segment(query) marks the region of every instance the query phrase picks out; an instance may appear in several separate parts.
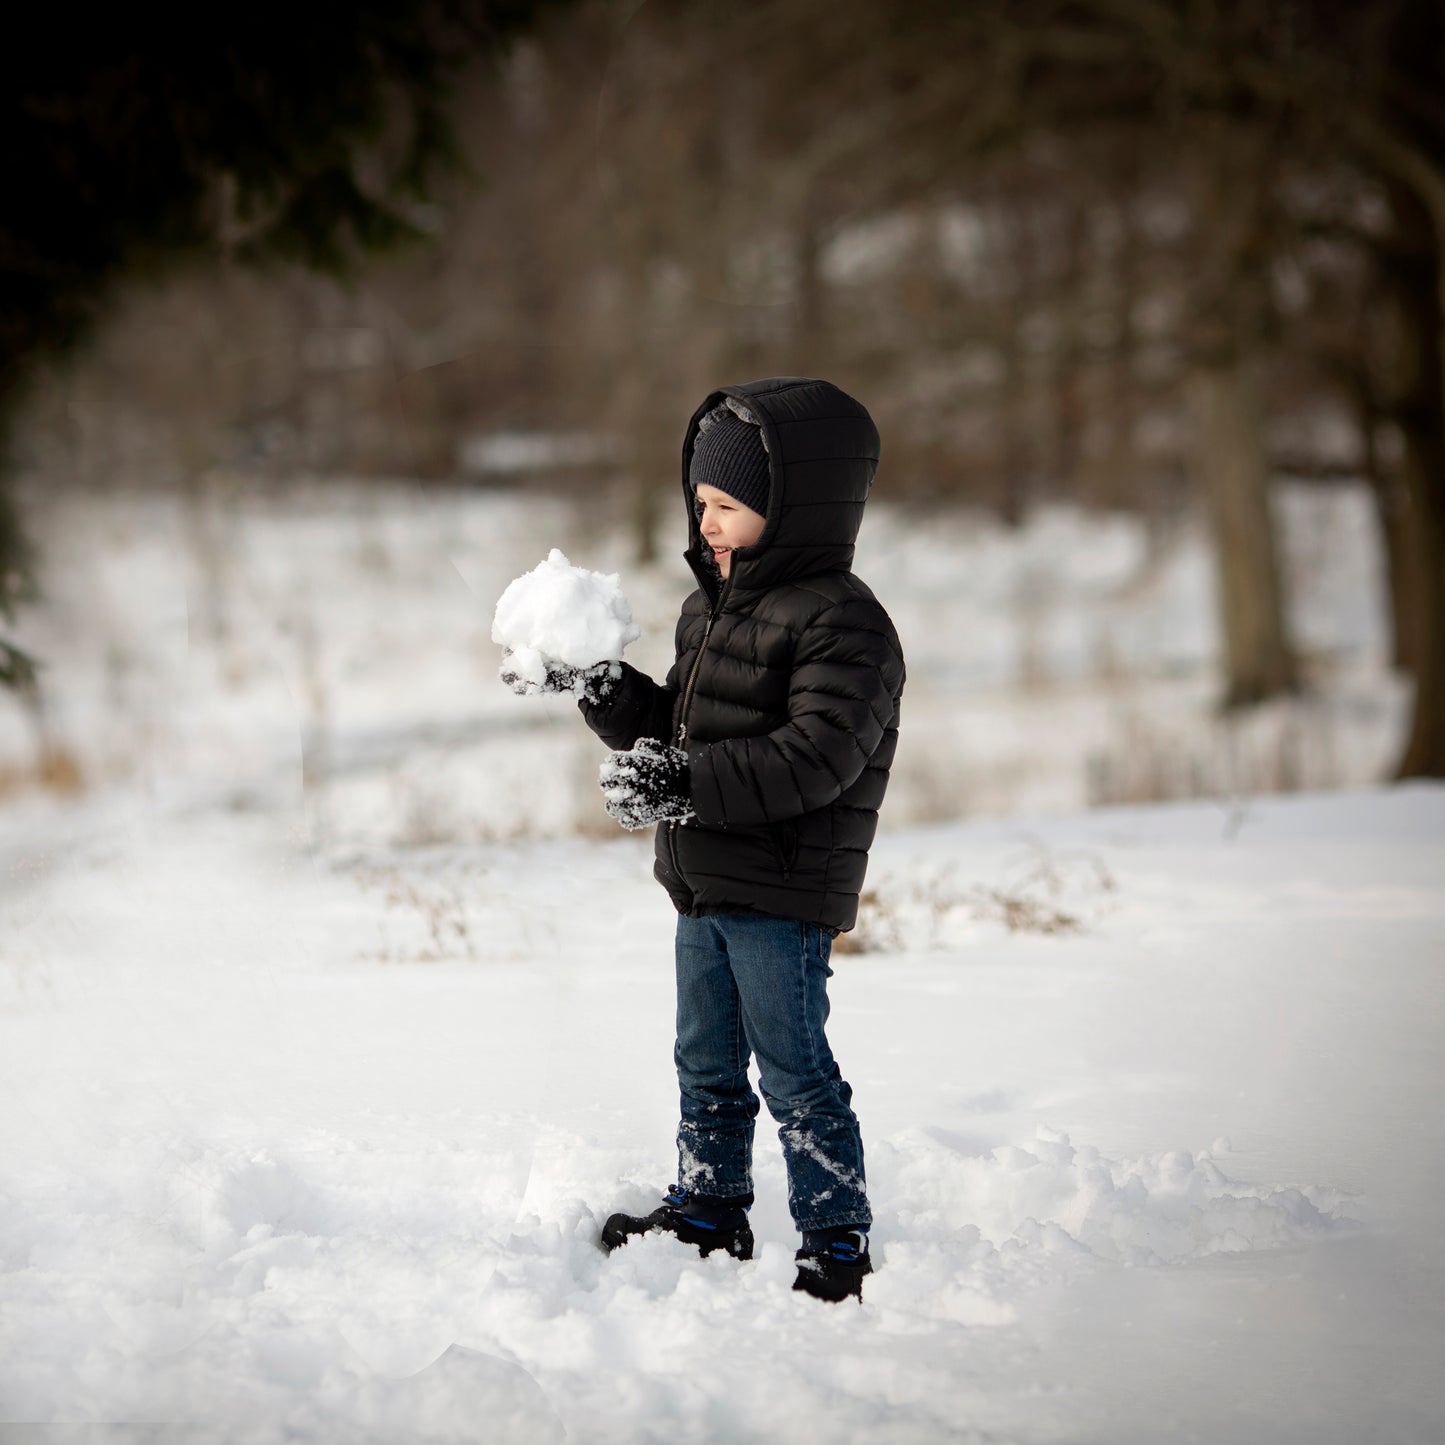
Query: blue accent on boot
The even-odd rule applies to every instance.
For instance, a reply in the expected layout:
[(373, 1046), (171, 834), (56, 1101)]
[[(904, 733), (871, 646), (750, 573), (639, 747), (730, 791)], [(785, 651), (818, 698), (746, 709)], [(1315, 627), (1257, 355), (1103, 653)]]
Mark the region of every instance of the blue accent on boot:
[(869, 1242), (868, 1234), (869, 1226), (850, 1225), (820, 1230), (805, 1230), (802, 1234), (802, 1249), (809, 1254), (826, 1254), (842, 1262), (854, 1263), (867, 1258)]
[(862, 1301), (862, 1279), (873, 1271), (868, 1251), (867, 1227), (841, 1227), (825, 1230), (804, 1232), (804, 1246), (794, 1254), (799, 1269), (792, 1288), (825, 1301), (838, 1302), (851, 1298)]
[(745, 1215), (751, 1208), (750, 1196), (742, 1196), (748, 1203), (697, 1196), (685, 1186), (671, 1183), (668, 1187), (665, 1205), (679, 1214), (688, 1223), (702, 1229), (713, 1231), (723, 1228), (737, 1228), (739, 1210)]
[(747, 1211), (752, 1202), (751, 1193), (723, 1201), (705, 1196), (693, 1197), (683, 1185), (670, 1185), (661, 1206), (644, 1216), (615, 1213), (607, 1219), (601, 1232), (600, 1244), (609, 1252), (626, 1244), (630, 1237), (657, 1232), (671, 1234), (685, 1243), (695, 1245), (704, 1257), (719, 1249), (739, 1260), (751, 1260), (754, 1242), (747, 1220)]

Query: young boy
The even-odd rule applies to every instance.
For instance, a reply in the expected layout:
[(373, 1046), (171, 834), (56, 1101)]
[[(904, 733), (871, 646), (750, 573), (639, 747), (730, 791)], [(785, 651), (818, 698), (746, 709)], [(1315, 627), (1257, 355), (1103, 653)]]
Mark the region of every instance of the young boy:
[(747, 1080), (750, 1054), (782, 1142), (792, 1217), (802, 1236), (795, 1287), (823, 1299), (861, 1298), (861, 1280), (870, 1270), (863, 1150), (850, 1092), (825, 1038), (831, 939), (851, 927), (894, 752), (905, 671), (897, 635), (885, 610), (851, 570), (855, 541), (879, 456), (879, 435), (864, 407), (821, 379), (781, 377), (718, 389), (694, 413), (683, 443), (682, 476), (690, 539), (686, 555), (700, 587), (685, 600), (676, 633), (676, 660), (661, 686), (628, 665), (593, 668), (580, 709), (589, 725), (614, 752), (600, 770), (607, 810), (629, 829), (657, 823), (655, 873), (676, 906), (677, 1068), (681, 1097), (678, 1181), (648, 1216), (612, 1215), (602, 1239), (612, 1249), (638, 1234), (663, 1230), (699, 1247), (750, 1259), (751, 1153), (758, 1100)]

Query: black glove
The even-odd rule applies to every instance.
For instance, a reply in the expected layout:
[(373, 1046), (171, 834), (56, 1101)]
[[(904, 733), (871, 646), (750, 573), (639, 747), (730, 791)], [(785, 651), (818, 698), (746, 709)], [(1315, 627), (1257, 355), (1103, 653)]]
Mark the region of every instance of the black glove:
[(549, 658), (544, 659), (545, 677), (541, 683), (520, 676), (515, 668), (512, 649), (503, 649), (500, 681), (517, 695), (548, 694), (565, 694), (584, 699), (592, 704), (606, 704), (615, 693), (621, 681), (621, 666), (618, 662), (605, 661), (583, 670)]
[(694, 816), (690, 798), (689, 767), (686, 753), (648, 737), (638, 741), (631, 751), (612, 753), (600, 766), (599, 779), (608, 813), (626, 829), (635, 830), (659, 821), (680, 820)]

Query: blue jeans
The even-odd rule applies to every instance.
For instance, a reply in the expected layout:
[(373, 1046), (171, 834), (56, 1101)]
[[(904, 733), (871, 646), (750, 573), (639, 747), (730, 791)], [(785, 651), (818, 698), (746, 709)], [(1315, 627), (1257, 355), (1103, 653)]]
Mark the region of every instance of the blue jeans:
[(750, 914), (724, 914), (695, 919), (679, 916), (676, 935), (677, 1035), (675, 1054), (681, 1097), (681, 1121), (678, 1133), (679, 1183), (701, 1196), (752, 1202), (751, 1148), (759, 1103), (747, 1077), (751, 1053), (757, 1055), (760, 1087), (779, 1130), (788, 1177), (790, 1213), (798, 1230), (869, 1225), (871, 1217), (865, 1190), (863, 1151), (849, 1086), (842, 1078), (825, 1037), (831, 936), (814, 924)]

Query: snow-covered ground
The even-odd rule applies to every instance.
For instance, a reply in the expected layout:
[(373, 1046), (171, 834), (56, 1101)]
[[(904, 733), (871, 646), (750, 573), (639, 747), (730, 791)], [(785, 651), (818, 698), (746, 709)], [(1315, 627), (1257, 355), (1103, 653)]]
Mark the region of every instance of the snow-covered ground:
[[(911, 663), (898, 786), (886, 805), (861, 926), (836, 955), (831, 1033), (864, 1123), (878, 1265), (862, 1307), (832, 1308), (795, 1294), (780, 1152), (762, 1121), (755, 1261), (701, 1260), (661, 1238), (604, 1258), (594, 1240), (606, 1211), (649, 1204), (672, 1175), (671, 919), (643, 839), (618, 835), (595, 798), (597, 752), (565, 701), (514, 698), (497, 684), (490, 610), (506, 582), (559, 545), (579, 564), (619, 573), (644, 633), (628, 659), (658, 666), (683, 582), (677, 561), (630, 570), (623, 539), (557, 507), (401, 490), (182, 510), (162, 502), (57, 502), (48, 517), (52, 598), (29, 637), (52, 661), (52, 726), (86, 781), (69, 799), (26, 784), (27, 733), (6, 716), (0, 867), (0, 1441), (601, 1441), (1438, 1442), (1445, 1434), (1445, 1119), (1445, 788), (1375, 786), (1400, 739), (1401, 691), (1383, 670), (1375, 554), (1356, 497), (1286, 498), (1300, 622), (1320, 689), (1314, 698), (1237, 728), (1212, 721), (1207, 572), (1197, 537), (1151, 552), (1133, 524), (1052, 513), (1016, 536), (960, 515), (920, 533), (880, 508), (858, 564), (898, 617)], [(1115, 791), (1214, 793), (1200, 801), (1067, 815), (1108, 779)], [(1332, 792), (1255, 796), (1271, 773)]]
[(1445, 1029), (1445, 790), (1423, 786), (1378, 792), (1097, 813), (1067, 823), (945, 825), (889, 835), (878, 847), (874, 925), (895, 930), (879, 951), (837, 955), (832, 1032), (865, 1125), (879, 1267), (862, 1308), (829, 1308), (790, 1291), (792, 1236), (776, 1139), (761, 1132), (756, 1261), (701, 1260), (659, 1238), (604, 1259), (594, 1240), (609, 1208), (647, 1205), (668, 1181), (672, 1158), (670, 913), (640, 840), (556, 840), (350, 857), (319, 856), (276, 820), (212, 811), (189, 817), (118, 797), (52, 817), (44, 835), (5, 829), (7, 903), (0, 928), (0, 1420), (175, 1423), (177, 1440), (294, 1441), (1194, 1441), (1431, 1442), (1445, 1431), (1439, 1352), (1445, 1333), (1445, 1148), (1440, 1040)]
[[(624, 501), (604, 496), (583, 507), (511, 493), (333, 486), (268, 497), (216, 489), (186, 506), (168, 497), (53, 497), (37, 510), (49, 603), (26, 616), (22, 639), (45, 659), (50, 729), (91, 785), (137, 778), (157, 796), (241, 811), (289, 806), (304, 792), (310, 836), (321, 847), (465, 844), (612, 830), (596, 799), (596, 748), (568, 699), (518, 699), (498, 686), (492, 612), (506, 585), (560, 547), (577, 566), (618, 575), (643, 633), (626, 658), (648, 672), (667, 668), (679, 600), (694, 584), (679, 555), (685, 538), (681, 499), (658, 564), (634, 566)], [(1294, 630), (1312, 689), (1303, 697), (1230, 720), (1218, 718), (1217, 632), (1209, 551), (1197, 525), (1152, 538), (1138, 519), (1049, 508), (1018, 532), (968, 510), (915, 517), (878, 500), (866, 516), (856, 564), (895, 617), (909, 667), (901, 746), (882, 828), (956, 819), (1073, 812), (1095, 804), (1365, 785), (1387, 778), (1403, 747), (1408, 687), (1389, 670), (1381, 550), (1365, 489), (1279, 490)], [(36, 747), (26, 718), (0, 704), (0, 799), (33, 762)]]

